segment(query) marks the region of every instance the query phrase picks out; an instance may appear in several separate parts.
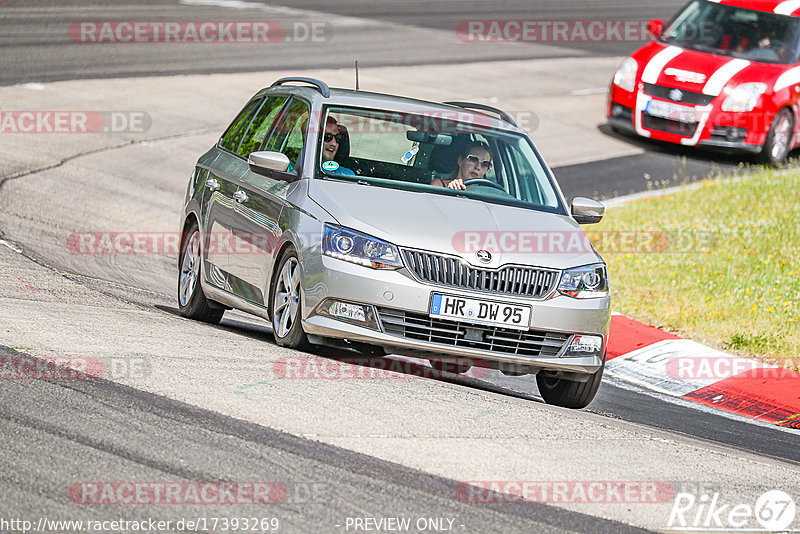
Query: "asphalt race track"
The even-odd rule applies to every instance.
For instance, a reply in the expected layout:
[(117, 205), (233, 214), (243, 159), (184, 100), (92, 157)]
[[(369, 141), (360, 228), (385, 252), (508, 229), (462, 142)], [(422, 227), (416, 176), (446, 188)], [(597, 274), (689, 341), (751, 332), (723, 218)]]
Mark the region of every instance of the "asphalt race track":
[[(394, 373), (375, 380), (281, 379), (278, 370), (290, 358), (311, 358), (338, 369), (344, 354), (323, 349), (307, 355), (276, 346), (264, 321), (230, 311), (218, 327), (181, 319), (175, 304), (175, 254), (125, 255), (76, 254), (67, 246), (72, 233), (99, 231), (175, 232), (192, 162), (211, 145), (245, 99), (279, 74), (318, 72), (333, 84), (350, 84), (353, 60), (358, 58), (364, 83), (377, 90), (444, 100), (452, 93), (530, 111), (538, 122), (531, 135), (551, 162), (567, 198), (579, 195), (606, 198), (703, 179), (752, 162), (731, 156), (685, 151), (615, 135), (602, 126), (604, 91), (617, 61), (638, 45), (630, 42), (497, 43), (474, 45), (454, 37), (459, 22), (470, 19), (609, 20), (667, 19), (684, 1), (593, 2), (590, 11), (578, 1), (507, 2), (439, 1), (388, 3), (299, 1), (287, 6), (270, 1), (198, 0), (168, 1), (0, 0), (0, 109), (143, 110), (153, 123), (146, 130), (79, 136), (0, 134), (0, 358), (84, 358), (103, 365), (103, 378), (91, 380), (0, 380), (0, 532), (24, 532), (2, 521), (38, 520), (178, 520), (247, 517), (279, 520), (278, 532), (350, 532), (368, 530), (354, 519), (407, 517), (424, 532), (633, 532), (669, 529), (673, 495), (684, 489), (709, 498), (716, 493), (726, 504), (752, 503), (770, 489), (797, 493), (800, 476), (800, 439), (795, 432), (699, 409), (608, 379), (587, 410), (570, 411), (543, 404), (530, 377), (430, 375), (422, 362), (392, 356), (364, 367), (393, 365)], [(79, 21), (265, 20), (277, 21), (296, 33), (315, 24), (327, 36), (316, 43), (300, 39), (271, 45), (146, 43), (105, 45), (76, 43), (69, 26)], [(671, 490), (655, 500), (560, 501), (483, 503), (462, 499), (463, 481), (567, 481), (570, 485), (641, 480)], [(277, 487), (280, 498), (269, 504), (126, 504), (92, 501), (90, 489), (107, 483), (268, 483)], [(44, 525), (39, 532), (126, 532)], [(216, 524), (209, 532), (239, 531)], [(174, 526), (163, 531), (188, 532), (194, 529)]]

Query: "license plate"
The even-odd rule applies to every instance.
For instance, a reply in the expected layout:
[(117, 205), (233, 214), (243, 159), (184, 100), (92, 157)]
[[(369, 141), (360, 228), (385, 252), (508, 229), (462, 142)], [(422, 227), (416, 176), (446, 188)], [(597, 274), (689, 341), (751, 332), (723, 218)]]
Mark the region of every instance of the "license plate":
[(480, 299), (475, 299), (434, 293), (431, 301), (430, 316), (438, 318), (488, 325), (501, 326), (514, 329), (525, 330), (529, 328), (532, 306), (517, 305)]
[(667, 119), (688, 123), (696, 123), (697, 121), (695, 108), (657, 100), (650, 100), (645, 108), (645, 112), (651, 115)]

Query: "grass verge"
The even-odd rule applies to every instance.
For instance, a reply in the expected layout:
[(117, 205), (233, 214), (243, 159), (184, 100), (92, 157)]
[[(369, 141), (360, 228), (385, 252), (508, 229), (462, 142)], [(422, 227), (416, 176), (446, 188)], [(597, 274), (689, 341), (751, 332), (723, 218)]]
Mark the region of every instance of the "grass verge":
[(601, 223), (585, 229), (608, 264), (614, 310), (650, 324), (680, 333), (688, 338), (796, 370), (800, 364), (800, 171), (762, 170), (742, 177), (703, 182), (699, 188), (665, 196), (635, 201), (609, 210)]

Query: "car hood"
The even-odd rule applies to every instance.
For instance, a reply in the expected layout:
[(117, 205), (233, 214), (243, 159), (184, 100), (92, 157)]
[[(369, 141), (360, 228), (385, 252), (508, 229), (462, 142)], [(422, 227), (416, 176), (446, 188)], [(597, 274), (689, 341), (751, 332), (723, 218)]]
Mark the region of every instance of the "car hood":
[(703, 52), (656, 42), (654, 42), (637, 51), (632, 57), (637, 60), (640, 75), (643, 82), (714, 96), (721, 94), (726, 85), (737, 85), (748, 82), (766, 82), (769, 88), (786, 69), (786, 65), (772, 64), (756, 62)]
[[(563, 269), (603, 261), (588, 242), (584, 232), (571, 217), (516, 207), (494, 204), (466, 198), (358, 184), (344, 181), (312, 179), (309, 185), (309, 197), (321, 206), (341, 225), (388, 241), (398, 246), (458, 256), (476, 267), (495, 268), (507, 264), (518, 264)], [(491, 260), (485, 263), (478, 260), (475, 252), (482, 249), (491, 252)]]

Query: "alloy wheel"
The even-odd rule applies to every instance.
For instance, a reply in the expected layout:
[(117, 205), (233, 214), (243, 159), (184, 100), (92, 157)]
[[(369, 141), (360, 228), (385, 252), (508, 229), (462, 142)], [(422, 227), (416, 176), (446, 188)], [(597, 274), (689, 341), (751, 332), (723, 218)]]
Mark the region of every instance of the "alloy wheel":
[(791, 121), (787, 113), (782, 112), (775, 126), (771, 151), (772, 158), (776, 161), (782, 161), (788, 149), (791, 136), (791, 132), (792, 126)]
[(200, 269), (199, 236), (199, 231), (195, 231), (190, 237), (185, 249), (181, 267), (179, 289), (179, 299), (181, 306), (187, 306), (194, 293)]
[(290, 256), (284, 264), (278, 279), (273, 306), (273, 326), (278, 337), (283, 338), (288, 335), (297, 318), (300, 301), (300, 277), (297, 271), (299, 265), (297, 259)]

